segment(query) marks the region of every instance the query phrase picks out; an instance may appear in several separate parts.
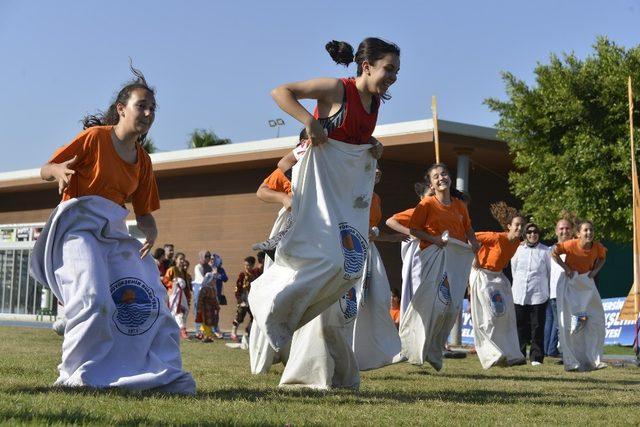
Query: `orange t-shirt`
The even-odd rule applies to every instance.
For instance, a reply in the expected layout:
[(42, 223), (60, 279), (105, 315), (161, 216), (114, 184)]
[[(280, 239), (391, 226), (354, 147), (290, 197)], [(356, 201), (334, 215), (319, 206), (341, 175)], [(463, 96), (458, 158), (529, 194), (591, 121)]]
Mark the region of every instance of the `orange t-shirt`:
[(394, 214), (393, 217), (397, 222), (406, 227), (409, 227), (409, 223), (413, 214), (415, 209), (411, 208), (404, 211)]
[(58, 149), (50, 159), (48, 163), (61, 163), (77, 156), (77, 160), (70, 168), (76, 172), (71, 177), (68, 187), (64, 190), (62, 201), (82, 196), (97, 195), (110, 200), (119, 205), (123, 206), (127, 200), (131, 200), (135, 214), (140, 217), (160, 208), (157, 186), (150, 157), (138, 143), (137, 145), (137, 162), (132, 164), (125, 162), (116, 151), (111, 138), (111, 133), (113, 126), (96, 126), (83, 131), (69, 144)]
[[(450, 206), (444, 205), (434, 196), (423, 197), (420, 203), (416, 206), (408, 226), (410, 228), (421, 230), (433, 236), (440, 236), (445, 231), (449, 231), (449, 236), (464, 242), (467, 242), (466, 232), (471, 229), (471, 223), (467, 208), (463, 202), (457, 198), (452, 197)], [(431, 243), (421, 240), (420, 247), (422, 250), (432, 244)]]
[(273, 172), (265, 179), (263, 183), (270, 189), (274, 191), (290, 194), (292, 190), (290, 181), (278, 167), (274, 172)]
[(372, 195), (370, 210), (369, 225), (370, 228), (379, 224), (382, 218), (381, 200), (379, 196), (374, 192)]
[(510, 242), (506, 232), (476, 232), (476, 238), (482, 245), (477, 254), (478, 266), (481, 268), (496, 272), (500, 272), (506, 267), (510, 260), (515, 254), (521, 242), (518, 238), (514, 242)]
[(397, 324), (400, 322), (400, 310), (399, 308), (393, 309), (395, 308), (390, 308), (390, 315), (394, 323)]
[(579, 239), (572, 239), (561, 243), (557, 243), (555, 251), (559, 254), (566, 254), (565, 262), (570, 269), (581, 274), (587, 273), (592, 270), (597, 259), (605, 259), (607, 249), (598, 241), (593, 242), (592, 247), (588, 249), (581, 248), (579, 244)]

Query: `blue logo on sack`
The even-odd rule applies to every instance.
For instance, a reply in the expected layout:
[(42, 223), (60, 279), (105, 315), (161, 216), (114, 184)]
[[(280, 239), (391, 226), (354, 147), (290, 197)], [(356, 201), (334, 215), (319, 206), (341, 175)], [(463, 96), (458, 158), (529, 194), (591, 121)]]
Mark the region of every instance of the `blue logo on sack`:
[(504, 300), (504, 298), (498, 289), (490, 293), (491, 310), (495, 317), (499, 317), (503, 316), (506, 312), (506, 306)]
[(588, 319), (587, 313), (585, 311), (579, 312), (571, 315), (570, 334), (573, 335), (577, 334), (582, 331), (585, 327)]
[(148, 331), (155, 322), (159, 316), (160, 304), (152, 289), (145, 283), (139, 279), (131, 277), (126, 277), (118, 280), (110, 285), (110, 292), (116, 307), (116, 311), (113, 315), (113, 321), (119, 331), (124, 334), (129, 336), (140, 335)]
[(447, 273), (445, 272), (441, 281), (438, 287), (438, 298), (443, 304), (448, 305), (451, 303), (451, 299), (450, 286), (448, 280)]
[(353, 319), (357, 314), (357, 304), (356, 291), (354, 286), (349, 291), (342, 296), (339, 301), (340, 303), (340, 308), (344, 316), (344, 319), (348, 321)]
[(344, 279), (348, 280), (360, 277), (364, 266), (367, 255), (367, 245), (366, 241), (360, 233), (354, 228), (346, 223), (340, 223), (339, 227), (341, 243), (344, 257)]

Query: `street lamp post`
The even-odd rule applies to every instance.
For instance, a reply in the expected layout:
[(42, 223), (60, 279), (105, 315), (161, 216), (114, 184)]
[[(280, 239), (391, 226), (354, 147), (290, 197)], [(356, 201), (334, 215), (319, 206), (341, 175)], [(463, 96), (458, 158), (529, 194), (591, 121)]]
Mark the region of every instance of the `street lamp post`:
[(285, 125), (285, 123), (283, 119), (279, 118), (275, 119), (272, 119), (268, 120), (269, 126), (272, 127), (276, 127), (277, 129), (277, 138), (279, 138), (279, 135), (280, 127)]

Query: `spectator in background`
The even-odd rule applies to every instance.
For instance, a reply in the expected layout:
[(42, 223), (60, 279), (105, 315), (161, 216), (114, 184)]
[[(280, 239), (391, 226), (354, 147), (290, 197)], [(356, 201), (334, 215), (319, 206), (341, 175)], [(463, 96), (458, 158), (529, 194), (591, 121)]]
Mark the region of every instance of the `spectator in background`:
[(391, 297), (391, 302), (390, 315), (397, 329), (399, 329), (400, 317), (400, 292), (396, 288), (392, 288), (391, 291), (392, 296)]
[(238, 340), (237, 331), (238, 327), (244, 320), (247, 314), (249, 315), (249, 323), (245, 329), (246, 334), (249, 335), (249, 327), (253, 317), (249, 306), (248, 297), (252, 281), (256, 278), (257, 271), (255, 267), (256, 260), (252, 255), (244, 259), (244, 270), (239, 275), (236, 283), (235, 294), (237, 304), (236, 317), (233, 322), (233, 326), (231, 334), (231, 339), (237, 342)]
[[(195, 265), (194, 271), (193, 292), (194, 310), (197, 315), (198, 312), (199, 292), (204, 280), (206, 274), (212, 272), (211, 259), (211, 253), (208, 251), (199, 251), (199, 263)], [(200, 322), (196, 322), (195, 326), (196, 336), (197, 339), (203, 339), (200, 327)]]
[(195, 304), (196, 310), (196, 322), (201, 324), (199, 336), (205, 342), (213, 342), (213, 333), (212, 328), (218, 324), (219, 316), (219, 307), (214, 286), (215, 276), (214, 272), (207, 272), (204, 276), (201, 282), (201, 288)]
[[(559, 339), (558, 332), (557, 302), (556, 298), (557, 292), (557, 285), (564, 271), (556, 262), (552, 260), (550, 272), (550, 298), (546, 314), (544, 347), (545, 349), (545, 355), (552, 357), (560, 357), (562, 356), (558, 348)], [(569, 215), (565, 215), (556, 224), (555, 232), (558, 243), (566, 242), (574, 237), (574, 223)], [(560, 259), (565, 260), (567, 255), (563, 254)], [(556, 246), (554, 245), (551, 250)]]
[(218, 277), (216, 280), (216, 291), (218, 299), (220, 305), (226, 305), (227, 303), (223, 293), (223, 283), (225, 283), (229, 280), (226, 272), (222, 265), (222, 259), (219, 255), (214, 253), (212, 256), (212, 267), (217, 269)]
[(265, 251), (258, 251), (257, 254), (256, 274), (255, 278), (259, 277), (264, 271), (264, 269)]
[(158, 268), (160, 277), (162, 278), (166, 272), (166, 268), (165, 263), (166, 257), (165, 252), (163, 248), (156, 248), (153, 254), (153, 257), (156, 264)]
[[(223, 293), (223, 283), (228, 282), (228, 276), (225, 270), (222, 266), (222, 259), (219, 255), (214, 253), (212, 256), (212, 267), (215, 274), (215, 286), (217, 300), (220, 306), (227, 305), (227, 301), (226, 297)], [(219, 328), (219, 316), (218, 318), (213, 326), (214, 335), (218, 338), (222, 338), (223, 336)]]
[(518, 248), (511, 261), (511, 268), (513, 280), (512, 291), (516, 315), (517, 330), (521, 353), (526, 356), (527, 343), (531, 345), (529, 358), (532, 366), (537, 366), (542, 364), (544, 357), (544, 331), (546, 307), (549, 295), (550, 258), (549, 247), (539, 242), (540, 234), (539, 227), (534, 223), (528, 223), (525, 227), (525, 241)]
[(175, 265), (174, 254), (174, 245), (170, 243), (166, 243), (163, 247), (165, 253), (164, 268), (165, 272), (171, 267)]
[(175, 265), (169, 268), (166, 273), (163, 280), (169, 296), (169, 307), (180, 329), (181, 338), (185, 339), (189, 337), (186, 330), (186, 321), (189, 308), (190, 292), (190, 277), (184, 267), (185, 256), (182, 252), (175, 255)]

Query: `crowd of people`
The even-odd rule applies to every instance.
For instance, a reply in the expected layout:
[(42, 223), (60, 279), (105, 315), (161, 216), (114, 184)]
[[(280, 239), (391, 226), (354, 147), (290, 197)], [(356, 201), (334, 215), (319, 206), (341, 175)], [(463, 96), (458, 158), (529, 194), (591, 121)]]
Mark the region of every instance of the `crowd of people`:
[[(180, 335), (182, 339), (190, 338), (187, 328), (187, 321), (190, 311), (195, 314), (195, 334), (193, 338), (209, 343), (216, 339), (223, 339), (223, 334), (219, 325), (220, 306), (227, 305), (227, 299), (223, 291), (223, 284), (230, 280), (222, 264), (221, 256), (206, 250), (199, 252), (199, 262), (194, 266), (193, 275), (189, 272), (190, 263), (183, 252), (176, 252), (173, 244), (167, 243), (160, 247), (156, 248), (153, 255), (161, 280), (167, 290), (167, 298), (166, 302), (180, 329)], [(244, 259), (244, 268), (238, 275), (233, 293), (237, 304), (236, 313), (231, 328), (230, 340), (238, 342), (240, 338), (237, 333), (238, 328), (248, 315), (245, 331), (248, 335), (253, 318), (248, 303), (248, 297), (251, 282), (261, 275), (263, 270), (265, 251), (259, 251), (255, 256), (249, 256)]]
[[(475, 232), (468, 209), (470, 197), (453, 188), (449, 168), (440, 162), (429, 167), (416, 188), (420, 201), (385, 221), (390, 230), (381, 229), (382, 201), (373, 189), (382, 177), (383, 146), (373, 135), (382, 101), (390, 101), (389, 87), (397, 81), (400, 64), (400, 47), (378, 38), (366, 38), (355, 51), (347, 42), (330, 41), (325, 48), (337, 64), (358, 66), (355, 78), (322, 78), (280, 85), (271, 94), (280, 108), (305, 126), (298, 144), (260, 185), (256, 194), (262, 201), (282, 205), (268, 239), (253, 246), (265, 253), (247, 257), (235, 283), (236, 315), (231, 328), (231, 339), (238, 340), (238, 329), (245, 320), (252, 374), (265, 373), (274, 362), (286, 363), (279, 385), (310, 388), (360, 387), (359, 372), (405, 361), (417, 365), (428, 363), (440, 371), (449, 334), (460, 312), (465, 294), (469, 295), (477, 355), (483, 368), (524, 364), (527, 344), (532, 365), (542, 365), (544, 356), (559, 351), (553, 337), (555, 323), (565, 369), (582, 371), (603, 368), (604, 312), (593, 279), (604, 263), (606, 249), (594, 239), (594, 225), (580, 220), (574, 237), (571, 223), (558, 223), (559, 242), (551, 250), (539, 243), (540, 229), (521, 213), (502, 202), (492, 204), (490, 211), (504, 230)], [(187, 338), (186, 322), (191, 306), (196, 311), (197, 337), (207, 343), (220, 336), (219, 309), (226, 299), (222, 285), (228, 278), (219, 256), (202, 250), (192, 277), (184, 254), (167, 245), (154, 251), (155, 265), (148, 255), (158, 235), (152, 212), (159, 208), (159, 196), (149, 156), (140, 147), (155, 118), (155, 93), (140, 72), (132, 68), (137, 80), (123, 87), (105, 113), (85, 118), (85, 130), (68, 145), (59, 149), (41, 171), (43, 180), (57, 180), (62, 199), (37, 242), (31, 262), (33, 276), (47, 285), (65, 306), (67, 317), (58, 384), (68, 386), (117, 387), (194, 394), (196, 381), (182, 369), (179, 337)], [(379, 241), (398, 242), (403, 263), (401, 292), (392, 292), (383, 263), (375, 244)], [(125, 231), (126, 201), (132, 201), (138, 227), (146, 237), (142, 245)], [(552, 320), (548, 340), (543, 342), (546, 312)], [(312, 114), (300, 102), (304, 98), (317, 102)], [(514, 287), (502, 271), (511, 263)]]

